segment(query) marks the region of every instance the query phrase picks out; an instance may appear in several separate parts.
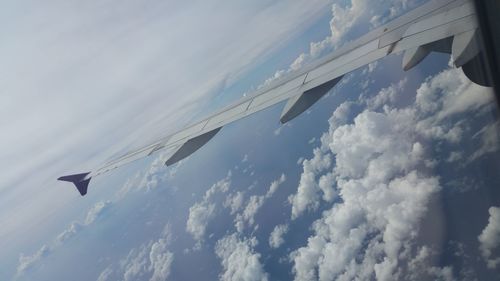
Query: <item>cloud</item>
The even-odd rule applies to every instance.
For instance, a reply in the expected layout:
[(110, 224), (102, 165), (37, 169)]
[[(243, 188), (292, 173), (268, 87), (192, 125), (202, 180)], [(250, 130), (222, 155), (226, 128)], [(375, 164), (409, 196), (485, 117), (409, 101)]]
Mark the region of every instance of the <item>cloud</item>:
[(380, 108), (386, 104), (394, 104), (399, 95), (398, 94), (402, 92), (405, 87), (407, 83), (407, 77), (397, 83), (393, 84), (386, 88), (381, 89), (377, 95), (372, 98), (367, 100), (367, 108), (374, 110)]
[(500, 139), (500, 122), (496, 121), (486, 125), (475, 134), (472, 138), (480, 138), (481, 145), (479, 149), (472, 154), (468, 159), (469, 162), (477, 159), (484, 155), (494, 152), (499, 150), (500, 146), (497, 139)]
[(284, 242), (283, 236), (287, 233), (289, 228), (287, 224), (282, 224), (276, 226), (271, 233), (269, 239), (269, 245), (273, 248), (277, 248), (281, 246), (285, 241)]
[(276, 180), (272, 182), (270, 186), (268, 191), (265, 196), (266, 198), (270, 198), (276, 191), (281, 184), (285, 182), (286, 178), (285, 174), (282, 173), (280, 177)]
[(261, 255), (253, 250), (257, 243), (255, 236), (249, 239), (240, 239), (236, 233), (226, 236), (217, 242), (215, 248), (215, 252), (217, 256), (221, 261), (223, 271), (220, 275), (220, 280), (227, 281), (263, 281), (268, 280), (268, 276), (260, 262)]
[[(167, 280), (171, 272), (171, 266), (174, 259), (174, 255), (168, 248), (172, 239), (170, 225), (166, 224), (159, 238), (155, 240), (154, 239), (136, 248), (131, 249), (126, 258), (122, 259), (119, 263), (119, 268), (115, 272), (120, 275), (123, 275), (123, 279), (126, 281), (137, 280), (145, 280), (154, 281)], [(110, 269), (106, 268), (105, 271)]]
[(148, 249), (151, 245), (143, 245), (138, 249), (132, 249), (129, 253), (127, 257), (121, 262), (122, 264), (123, 275), (124, 281), (138, 280), (139, 278), (144, 279), (146, 274), (147, 266), (146, 268), (147, 260), (147, 255)]
[(20, 255), (16, 275), (18, 277), (26, 273), (30, 269), (34, 267), (40, 260), (48, 256), (64, 243), (72, 238), (82, 231), (85, 228), (93, 224), (99, 218), (103, 217), (112, 204), (111, 201), (101, 201), (94, 204), (88, 211), (84, 223), (77, 221), (73, 222), (54, 239), (53, 243), (45, 244), (36, 252), (30, 256)]
[(62, 243), (69, 239), (73, 237), (78, 233), (79, 233), (84, 226), (79, 222), (75, 221), (76, 222), (72, 222), (69, 227), (59, 234), (56, 239), (58, 242)]
[(489, 214), (488, 225), (484, 228), (482, 232), (478, 237), (480, 244), (479, 248), (481, 252), (483, 259), (486, 261), (488, 268), (495, 269), (500, 263), (500, 257), (497, 257), (492, 253), (500, 247), (500, 207), (489, 207)]
[[(457, 115), (465, 112), (481, 114), (491, 99), (491, 92), (468, 81), (459, 69), (449, 68), (428, 79), (418, 88), (415, 103), (398, 109), (396, 97), (406, 90), (405, 80), (383, 89), (375, 96), (363, 98), (357, 102), (345, 102), (330, 118), (330, 128), (321, 138), (321, 146), (315, 149), (313, 158), (303, 160), (303, 171), (296, 194), (290, 197), (293, 220), (305, 212), (314, 210), (322, 203), (330, 207), (312, 225), (313, 235), (308, 238), (307, 245), (296, 250), (290, 255), (296, 280), (370, 279), (374, 277), (378, 280), (392, 280), (396, 279), (417, 280), (428, 278), (450, 280), (454, 277), (452, 267), (439, 267), (432, 264), (434, 250), (425, 245), (419, 245), (416, 239), (421, 220), (428, 211), (430, 202), (442, 188), (438, 178), (428, 173), (438, 160), (430, 161), (426, 156), (431, 148), (429, 144), (437, 140), (453, 144), (461, 142), (461, 131), (465, 130), (464, 123), (456, 120)], [(351, 118), (353, 106), (363, 106), (367, 107)], [(477, 100), (461, 98), (472, 93), (479, 96)], [(413, 261), (414, 267), (405, 267)]]
[(108, 209), (109, 211), (110, 206), (112, 205), (111, 201), (103, 201), (96, 203), (88, 212), (85, 221), (85, 225), (89, 225), (91, 224), (99, 218), (103, 216)]
[(318, 149), (314, 149), (314, 157), (311, 159), (307, 159), (302, 162), (303, 168), (303, 172), (301, 175), (297, 193), (288, 198), (292, 205), (292, 219), (295, 219), (307, 209), (316, 209), (318, 206), (318, 194), (319, 186), (316, 181), (316, 175), (321, 172), (330, 167), (331, 163), (331, 158), (329, 154), (324, 154)]
[(103, 281), (112, 280), (108, 278), (113, 274), (113, 269), (112, 271), (111, 267), (106, 267), (100, 274), (97, 279), (97, 281)]
[(268, 190), (265, 195), (252, 195), (249, 199), (242, 213), (238, 213), (235, 219), (235, 223), (237, 230), (241, 233), (246, 225), (250, 226), (254, 225), (255, 221), (254, 219), (257, 212), (262, 207), (266, 200), (270, 198), (276, 191), (281, 184), (286, 180), (286, 176), (283, 174), (281, 174), (280, 178), (272, 182)]
[[(0, 67), (3, 93), (0, 97), (0, 115), (4, 134), (0, 142), (2, 157), (13, 160), (1, 167), (4, 173), (0, 181), (0, 192), (5, 192), (1, 206), (0, 220), (6, 222), (0, 230), (0, 236), (9, 235), (9, 241), (24, 242), (33, 238), (22, 234), (32, 230), (33, 222), (41, 219), (52, 210), (66, 208), (68, 200), (79, 200), (76, 192), (65, 183), (57, 183), (55, 179), (61, 175), (92, 170), (108, 159), (157, 139), (187, 123), (209, 103), (222, 85), (230, 87), (244, 75), (252, 71), (314, 24), (328, 5), (328, 0), (248, 3), (220, 0), (214, 2), (168, 3), (161, 1), (142, 3), (131, 1), (87, 1), (83, 6), (55, 2), (51, 5), (43, 5), (37, 1), (29, 0), (23, 4), (17, 2), (0, 12), (0, 16), (6, 20), (0, 31), (5, 41), (0, 51), (3, 61)], [(14, 209), (23, 211), (15, 214), (16, 220), (8, 220)], [(31, 7), (28, 12), (23, 9), (25, 4)], [(209, 36), (214, 30), (218, 30), (216, 36)], [(35, 199), (26, 201), (26, 194)], [(171, 26), (183, 26), (174, 30)], [(37, 26), (33, 30), (26, 26)]]
[(34, 266), (34, 264), (35, 264), (43, 258), (48, 256), (50, 254), (51, 250), (48, 245), (43, 245), (39, 250), (32, 255), (30, 256), (26, 256), (22, 253), (19, 258), (19, 262), (16, 270), (16, 276), (19, 276), (23, 274), (28, 270)]
[(152, 275), (149, 281), (162, 281), (167, 280), (168, 276), (170, 275), (170, 271), (171, 265), (173, 261), (173, 253), (169, 251), (167, 247), (168, 245), (168, 239), (161, 238), (152, 245), (149, 253), (150, 265), (149, 270), (152, 271)]
[(214, 218), (215, 214), (215, 204), (203, 201), (202, 203), (197, 203), (191, 207), (190, 206), (188, 219), (186, 225), (186, 231), (191, 234), (196, 241), (200, 241), (204, 236), (208, 223)]
[(197, 246), (201, 246), (201, 242), (203, 239), (207, 226), (211, 220), (215, 217), (216, 204), (211, 202), (211, 198), (218, 193), (226, 193), (229, 189), (231, 182), (231, 172), (229, 171), (226, 177), (213, 185), (206, 191), (203, 197), (202, 201), (196, 203), (190, 207), (189, 212), (188, 219), (186, 223), (186, 231), (192, 235), (197, 242)]
[[(310, 43), (308, 52), (300, 54), (289, 67), (287, 70), (278, 70), (275, 74), (269, 81), (275, 80), (288, 72), (295, 71), (301, 68), (305, 65), (319, 58), (337, 48), (347, 41), (349, 37), (358, 37), (369, 31), (367, 27), (371, 28), (377, 27), (386, 22), (393, 19), (423, 2), (419, 0), (397, 1), (393, 0), (380, 2), (377, 6), (373, 6), (369, 0), (351, 0), (332, 4), (331, 8), (330, 33), (327, 37), (320, 41)], [(372, 72), (378, 63), (369, 64), (367, 71)]]
[(244, 193), (240, 191), (239, 190), (238, 192), (228, 195), (224, 203), (225, 208), (230, 208), (230, 212), (232, 216), (234, 214), (242, 208), (244, 201)]

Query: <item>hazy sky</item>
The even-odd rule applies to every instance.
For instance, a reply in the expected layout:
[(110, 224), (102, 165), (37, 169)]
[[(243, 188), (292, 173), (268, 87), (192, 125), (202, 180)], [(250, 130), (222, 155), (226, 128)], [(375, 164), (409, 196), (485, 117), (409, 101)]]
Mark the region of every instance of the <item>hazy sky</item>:
[(198, 108), (208, 103), (217, 91), (232, 84), (237, 78), (251, 70), (313, 24), (321, 14), (328, 13), (330, 4), (325, 0), (301, 1), (187, 1), (142, 1), (7, 1), (1, 8), (0, 83), (1, 171), (0, 184), (0, 237), (10, 237), (19, 231), (27, 230), (30, 223), (41, 220), (66, 204), (80, 199), (67, 184), (54, 181), (57, 177), (66, 174), (91, 170), (113, 155), (143, 144), (187, 123)]

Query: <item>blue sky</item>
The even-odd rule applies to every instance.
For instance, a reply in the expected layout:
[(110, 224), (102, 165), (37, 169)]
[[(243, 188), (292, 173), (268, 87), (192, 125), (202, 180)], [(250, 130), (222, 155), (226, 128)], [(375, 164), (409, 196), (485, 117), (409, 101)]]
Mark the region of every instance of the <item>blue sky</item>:
[[(201, 276), (231, 280), (246, 272), (256, 278), (304, 279), (312, 272), (303, 262), (308, 253), (328, 258), (329, 252), (315, 252), (314, 241), (328, 240), (332, 250), (346, 241), (336, 241), (320, 227), (336, 216), (331, 210), (350, 210), (347, 197), (338, 197), (343, 187), (340, 182), (330, 188), (331, 173), (353, 183), (359, 169), (364, 169), (349, 149), (340, 149), (364, 126), (363, 116), (389, 121), (405, 115), (404, 106), (418, 114), (405, 116), (416, 119), (422, 127), (416, 129), (425, 148), (435, 142), (444, 152), (426, 151), (440, 162), (446, 152), (451, 164), (468, 158), (479, 169), (476, 159), (499, 149), (486, 140), (497, 132), (491, 117), (484, 117), (489, 99), (483, 90), (471, 89), (457, 70), (447, 70), (448, 56), (433, 55), (405, 78), (399, 69), (400, 57), (386, 58), (345, 78), (346, 81), (312, 110), (286, 126), (278, 125), (279, 105), (227, 127), (201, 150), (174, 168), (164, 168), (161, 157), (141, 160), (105, 176), (93, 178), (88, 195), (82, 199), (69, 184), (54, 182), (59, 175), (91, 169), (109, 157), (137, 147), (242, 96), (268, 79), (299, 67), (422, 1), (388, 2), (376, 8), (369, 6), (368, 1), (355, 0), (350, 3), (316, 0), (287, 2), (255, 1), (251, 3), (150, 1), (139, 4), (133, 1), (105, 3), (56, 1), (42, 5), (25, 0), (8, 3), (11, 8), (1, 12), (10, 21), (8, 26), (0, 27), (0, 35), (11, 40), (0, 48), (1, 66), (4, 176), (0, 182), (0, 278), (16, 277), (28, 280), (36, 275), (39, 281), (78, 276), (85, 281), (99, 276), (126, 279), (126, 275), (146, 280), (168, 276), (187, 280)], [(425, 188), (424, 197), (401, 195), (403, 199), (393, 202), (427, 207), (426, 195), (431, 197), (443, 187), (433, 177), (414, 176), (405, 169), (403, 181), (386, 165), (384, 158), (397, 159), (386, 150), (365, 152), (383, 162), (376, 162), (392, 183), (403, 185), (405, 179), (417, 186), (420, 179)], [(473, 252), (496, 264), (489, 233), (495, 233), (496, 209), (489, 210), (490, 201), (480, 208), (482, 218), (469, 236), (482, 242)], [(452, 138), (461, 130), (473, 135), (472, 152), (454, 154), (447, 150), (458, 143)], [(473, 130), (450, 118), (469, 109), (479, 116), (475, 122), (485, 130)], [(436, 90), (460, 97), (459, 102), (438, 98), (435, 102), (442, 102), (441, 118), (427, 107)], [(374, 221), (383, 225), (374, 228), (389, 236), (391, 224), (382, 223), (392, 214), (381, 211), (380, 205), (359, 212), (382, 212)], [(316, 278), (336, 273), (327, 271), (339, 265), (312, 258)], [(403, 163), (412, 168), (432, 169), (432, 163), (418, 161), (419, 146), (409, 146), (416, 159)], [(267, 242), (280, 224), (286, 243), (275, 248)], [(415, 229), (424, 212), (417, 208), (414, 215), (407, 218), (407, 229)], [(431, 273), (442, 277), (450, 276), (446, 265), (437, 264)], [(379, 268), (390, 269), (390, 262), (396, 262), (390, 248), (385, 253), (389, 263), (380, 263)], [(233, 252), (245, 258), (241, 261), (254, 266), (246, 267), (230, 261)], [(481, 93), (476, 102), (463, 97), (467, 89)], [(422, 256), (431, 255), (418, 243), (411, 247)], [(406, 152), (407, 146), (416, 139), (401, 139), (401, 152)], [(422, 92), (414, 109), (408, 98)], [(208, 216), (189, 221), (197, 209)], [(321, 168), (335, 154), (335, 167)], [(380, 107), (380, 99), (394, 108), (391, 112)], [(336, 138), (334, 132), (341, 127), (346, 138)], [(386, 245), (398, 245), (399, 239), (384, 241)], [(193, 271), (188, 261), (203, 265)], [(406, 131), (395, 131), (400, 137), (407, 137)], [(357, 226), (370, 227), (370, 221)], [(400, 236), (413, 242), (404, 232)]]

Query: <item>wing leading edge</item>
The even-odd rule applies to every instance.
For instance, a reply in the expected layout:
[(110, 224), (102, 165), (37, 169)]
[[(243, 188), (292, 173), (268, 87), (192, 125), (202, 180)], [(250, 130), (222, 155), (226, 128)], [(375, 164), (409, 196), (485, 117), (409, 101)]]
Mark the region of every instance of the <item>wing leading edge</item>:
[(59, 180), (72, 182), (83, 197), (87, 192), (87, 188), (91, 178), (161, 150), (169, 149), (170, 153), (165, 165), (171, 165), (194, 153), (216, 135), (223, 126), (264, 109), (282, 101), (288, 100), (280, 117), (280, 122), (284, 124), (304, 112), (341, 81), (343, 75), (393, 53), (403, 52), (402, 68), (406, 71), (417, 65), (431, 52), (451, 53), (455, 66), (463, 68), (464, 72), (473, 82), (485, 86), (490, 84), (485, 75), (479, 75), (475, 69), (480, 61), (481, 48), (478, 44), (478, 27), (475, 17), (475, 12), (472, 0), (433, 0), (368, 33), (356, 40), (333, 52), (323, 59), (297, 72), (291, 73), (265, 86), (254, 93), (196, 123), (145, 147), (114, 160), (91, 172), (60, 177)]

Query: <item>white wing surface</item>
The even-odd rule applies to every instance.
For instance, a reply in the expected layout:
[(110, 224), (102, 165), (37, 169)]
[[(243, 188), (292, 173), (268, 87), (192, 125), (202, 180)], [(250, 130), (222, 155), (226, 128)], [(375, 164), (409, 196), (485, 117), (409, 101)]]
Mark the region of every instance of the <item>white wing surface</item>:
[(91, 178), (121, 166), (132, 161), (148, 156), (160, 150), (168, 149), (172, 152), (165, 164), (171, 165), (188, 156), (204, 145), (225, 125), (288, 99), (281, 115), (280, 122), (285, 123), (302, 113), (310, 107), (337, 84), (345, 74), (393, 53), (404, 52), (402, 68), (407, 71), (422, 61), (431, 52), (451, 53), (456, 66), (463, 68), (465, 74), (473, 81), (479, 84), (488, 85), (487, 81), (473, 69), (480, 59), (480, 47), (477, 42), (478, 30), (474, 6), (471, 0), (433, 0), (370, 32), (358, 39), (333, 52), (322, 60), (274, 81), (250, 95), (194, 124), (136, 151), (129, 153), (90, 172), (61, 177), (58, 179), (74, 183), (81, 195), (85, 195)]

